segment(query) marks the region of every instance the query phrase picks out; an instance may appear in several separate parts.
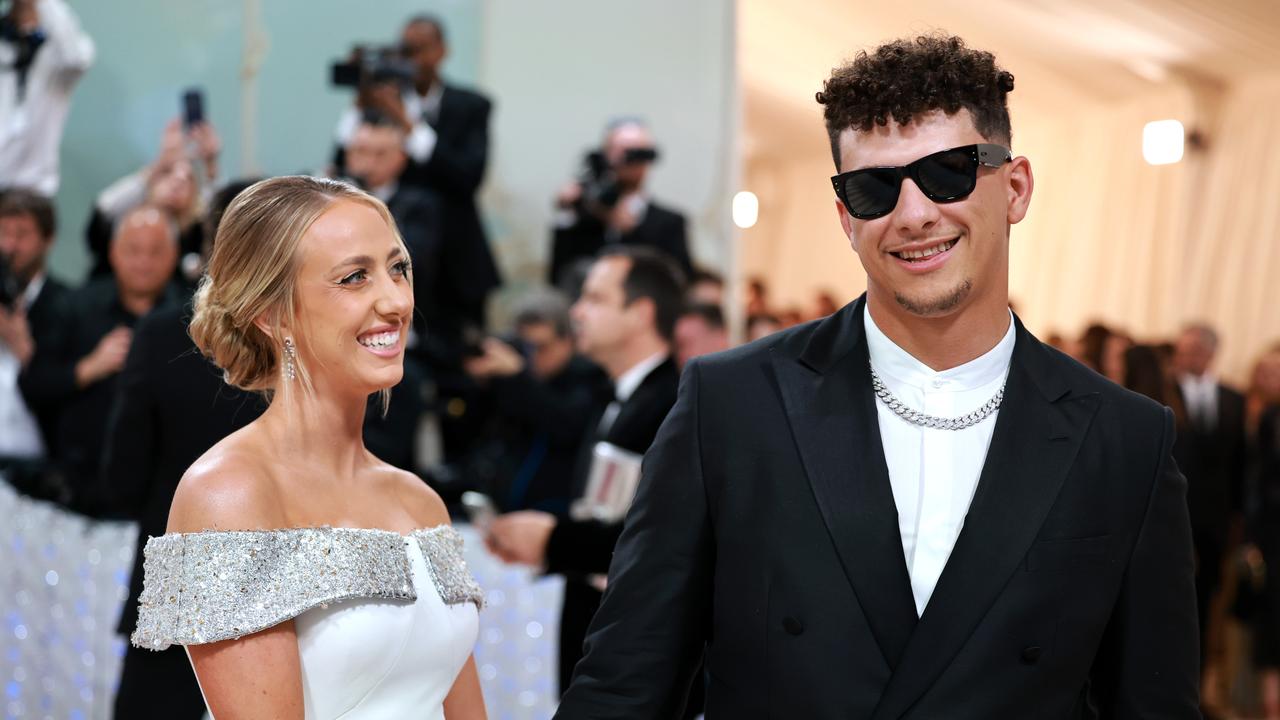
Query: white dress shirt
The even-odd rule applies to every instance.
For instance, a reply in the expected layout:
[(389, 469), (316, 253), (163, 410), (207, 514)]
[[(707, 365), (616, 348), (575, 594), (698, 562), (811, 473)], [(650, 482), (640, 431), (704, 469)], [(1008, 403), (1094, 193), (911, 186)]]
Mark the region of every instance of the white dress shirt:
[(1218, 386), (1217, 378), (1209, 373), (1198, 376), (1188, 374), (1180, 376), (1178, 380), (1186, 408), (1192, 420), (1197, 427), (1206, 430), (1211, 430), (1216, 427), (1217, 422)]
[(615, 399), (607, 406), (597, 427), (599, 435), (605, 435), (616, 419), (621, 409), (621, 405), (627, 401), (649, 375), (669, 357), (669, 352), (661, 351), (641, 361), (620, 375), (614, 383), (615, 393)]
[[(18, 386), (21, 364), (8, 346), (0, 341), (0, 457), (15, 459), (37, 459), (44, 456), (45, 449), (38, 423), (26, 404)], [(38, 296), (45, 282), (45, 276), (41, 274), (29, 282), (19, 301), (24, 310), (28, 310)]]
[[(894, 500), (897, 508), (902, 543), (918, 615), (922, 615), (960, 533), (984, 464), (998, 412), (963, 430), (928, 429), (905, 421), (877, 399), (877, 416)], [(1012, 316), (1005, 336), (988, 353), (962, 365), (938, 373), (896, 345), (874, 324), (869, 307), (863, 316), (871, 364), (889, 391), (908, 407), (938, 417), (957, 417), (981, 408), (1003, 386), (1008, 374), (1015, 338)]]
[(49, 196), (56, 194), (59, 184), (59, 151), (72, 92), (77, 81), (93, 62), (95, 50), (93, 41), (80, 27), (78, 19), (64, 0), (38, 0), (39, 27), (47, 38), (37, 51), (26, 78), (25, 92), (19, 98), (17, 73), (13, 68), (17, 52), (14, 44), (0, 40), (0, 185), (29, 188)]

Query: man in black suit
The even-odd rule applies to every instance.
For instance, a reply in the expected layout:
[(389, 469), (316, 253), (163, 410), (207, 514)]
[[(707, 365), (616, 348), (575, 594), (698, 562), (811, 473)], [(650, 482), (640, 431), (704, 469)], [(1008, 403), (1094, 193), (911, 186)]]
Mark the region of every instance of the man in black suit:
[(1242, 394), (1220, 383), (1211, 369), (1218, 345), (1218, 334), (1206, 324), (1191, 324), (1184, 329), (1175, 343), (1173, 365), (1179, 398), (1185, 413), (1174, 448), (1174, 456), (1188, 483), (1188, 502), (1197, 559), (1197, 595), (1201, 628), (1202, 656), (1208, 652), (1207, 641), (1211, 604), (1220, 587), (1223, 561), (1227, 552), (1232, 521), (1243, 513), (1243, 486), (1246, 464), (1245, 398)]
[(556, 718), (666, 718), (678, 711), (705, 651), (707, 718), (905, 719), (1080, 718), (1198, 718), (1195, 602), (1186, 485), (1172, 459), (1173, 415), (1147, 399), (1119, 388), (1035, 339), (1008, 307), (1009, 229), (1026, 215), (1033, 187), (1029, 160), (1012, 156), (1006, 99), (1014, 77), (959, 39), (935, 35), (889, 43), (836, 69), (820, 94), (833, 153), (838, 217), (867, 274), (867, 294), (834, 315), (733, 350), (691, 361), (677, 402), (648, 454), (640, 487), (610, 568), (608, 589)]
[(575, 264), (593, 259), (605, 246), (614, 243), (649, 246), (665, 252), (677, 263), (687, 279), (694, 273), (688, 246), (685, 217), (677, 211), (662, 206), (649, 197), (644, 185), (650, 166), (657, 156), (652, 135), (642, 120), (628, 117), (612, 122), (606, 130), (604, 141), (597, 160), (601, 166), (586, 173), (591, 176), (570, 184), (558, 194), (556, 224), (553, 232), (549, 282), (562, 286), (565, 272)]
[(27, 399), (20, 390), (19, 379), (29, 368), (38, 348), (47, 345), (66, 319), (69, 289), (46, 273), (47, 257), (56, 236), (56, 216), (51, 199), (32, 191), (17, 189), (0, 194), (0, 358), (0, 466), (26, 491), (43, 475), (43, 461), (57, 450), (52, 444), (57, 415), (56, 407)]
[[(613, 392), (598, 402), (579, 451), (574, 476), (575, 498), (585, 493), (597, 444), (604, 442), (638, 455), (647, 451), (661, 423), (675, 401), (678, 377), (669, 346), (684, 292), (682, 279), (670, 260), (649, 248), (612, 248), (592, 265), (579, 300), (571, 310), (580, 350), (601, 366), (613, 382)], [(536, 566), (566, 576), (560, 633), (560, 666), (561, 690), (567, 688), (572, 669), (581, 655), (583, 637), (601, 597), (590, 576), (605, 572), (622, 524), (582, 520), (535, 511), (522, 511), (501, 516), (492, 523), (488, 540), (491, 549), (504, 560)]]
[[(439, 18), (418, 15), (405, 23), (400, 40), (403, 55), (414, 67), (413, 85), (405, 87), (394, 81), (374, 83), (361, 88), (357, 107), (350, 109), (340, 122), (338, 136), (342, 146), (351, 138), (364, 110), (376, 110), (403, 129), (409, 162), (399, 181), (403, 184), (430, 189), (439, 198), (441, 213), (440, 269), (436, 292), (440, 320), (447, 321), (448, 327), (436, 326), (436, 331), (460, 333), (463, 326), (483, 327), (486, 295), (502, 283), (476, 204), (475, 195), (483, 179), (488, 159), (490, 99), (478, 93), (443, 81), (438, 71), (448, 52), (444, 27)], [(336, 161), (341, 172), (345, 159), (340, 147)]]

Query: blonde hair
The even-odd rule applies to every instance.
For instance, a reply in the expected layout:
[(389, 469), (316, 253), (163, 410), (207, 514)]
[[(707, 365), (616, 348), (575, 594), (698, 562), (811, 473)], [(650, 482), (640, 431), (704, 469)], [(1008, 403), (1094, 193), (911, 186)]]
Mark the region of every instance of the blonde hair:
[[(270, 398), (280, 379), (285, 335), (282, 328), (285, 319), (296, 329), (299, 318), (295, 292), (299, 266), (298, 247), (309, 227), (338, 201), (361, 203), (377, 211), (393, 232), (407, 259), (409, 253), (384, 202), (344, 182), (306, 176), (283, 176), (259, 182), (242, 191), (228, 207), (219, 225), (208, 267), (197, 288), (189, 333), (201, 352), (223, 370), (225, 382), (245, 390), (261, 392)], [(306, 366), (295, 361), (296, 380), (305, 393), (313, 389)], [(265, 316), (271, 331), (267, 334), (256, 323), (257, 319)], [(389, 398), (389, 389), (381, 390), (384, 412)], [(305, 337), (294, 337), (295, 345), (305, 344)]]

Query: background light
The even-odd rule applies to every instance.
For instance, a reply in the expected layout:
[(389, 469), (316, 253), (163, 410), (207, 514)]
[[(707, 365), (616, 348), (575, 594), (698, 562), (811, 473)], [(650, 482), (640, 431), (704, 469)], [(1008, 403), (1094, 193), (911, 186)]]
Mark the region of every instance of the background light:
[(747, 191), (740, 191), (734, 197), (732, 203), (732, 214), (733, 222), (740, 228), (746, 229), (755, 225), (757, 221), (759, 208), (758, 199), (754, 193)]
[(1149, 164), (1158, 165), (1175, 163), (1183, 159), (1185, 131), (1182, 123), (1176, 120), (1162, 120), (1147, 123), (1143, 132), (1143, 157)]

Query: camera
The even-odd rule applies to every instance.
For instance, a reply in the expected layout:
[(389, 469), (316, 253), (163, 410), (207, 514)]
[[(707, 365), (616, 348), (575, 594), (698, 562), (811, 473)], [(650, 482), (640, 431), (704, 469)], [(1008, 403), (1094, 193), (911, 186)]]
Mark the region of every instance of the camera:
[(14, 272), (9, 258), (3, 254), (0, 254), (0, 306), (10, 310), (16, 307), (17, 302), (23, 291), (24, 285)]
[[(578, 179), (582, 191), (576, 206), (579, 211), (589, 211), (594, 208), (607, 210), (615, 207), (622, 194), (622, 190), (615, 173), (602, 150), (597, 149), (586, 153)], [(621, 161), (621, 165), (630, 165), (655, 162), (659, 154), (655, 148), (630, 148), (625, 150)]]
[(398, 45), (383, 46), (367, 45), (356, 45), (348, 59), (334, 62), (331, 67), (331, 84), (337, 87), (357, 88), (377, 83), (393, 82), (403, 87), (411, 86), (416, 75), (416, 68), (412, 62), (406, 58)]

